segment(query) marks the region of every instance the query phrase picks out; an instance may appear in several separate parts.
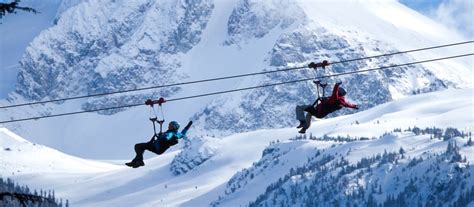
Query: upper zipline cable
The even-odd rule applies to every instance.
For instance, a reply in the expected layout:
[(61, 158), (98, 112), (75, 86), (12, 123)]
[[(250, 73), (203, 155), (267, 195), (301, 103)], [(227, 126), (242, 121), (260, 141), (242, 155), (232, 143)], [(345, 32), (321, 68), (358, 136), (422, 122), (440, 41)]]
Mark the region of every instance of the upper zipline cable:
[[(470, 56), (474, 55), (474, 53), (465, 54), (440, 58), (432, 59), (401, 64), (396, 65), (384, 66), (376, 68), (347, 72), (327, 75), (316, 77), (318, 79), (352, 74), (372, 71), (389, 69), (397, 67), (412, 65), (443, 60), (463, 57)], [(304, 78), (306, 79), (301, 79), (290, 81), (263, 85), (243, 88), (223, 91), (216, 92), (184, 97), (171, 99), (167, 100), (167, 102), (183, 100), (214, 95), (229, 93), (254, 89), (274, 86), (287, 84), (294, 83), (311, 80), (315, 79), (315, 78)], [(138, 103), (136, 104), (132, 104), (120, 106), (104, 108), (88, 110), (57, 114), (42, 116), (32, 117), (5, 121), (1, 121), (0, 124), (16, 122), (31, 120), (36, 120), (38, 119), (55, 117), (71, 115), (85, 113), (124, 108), (133, 107), (137, 106), (144, 105), (144, 103)]]
[[(70, 100), (102, 96), (123, 93), (153, 89), (170, 87), (184, 85), (199, 83), (221, 80), (237, 78), (250, 76), (267, 74), (271, 73), (289, 71), (303, 69), (308, 68), (307, 64), (305, 66), (293, 67), (262, 72), (242, 74), (240, 75), (227, 76), (216, 78), (198, 80), (178, 83), (169, 84), (132, 89), (119, 91), (87, 95), (56, 99), (52, 100), (33, 102), (24, 103), (5, 106), (0, 106), (0, 109), (3, 109), (17, 107), (30, 105), (43, 104), (53, 102), (60, 102)], [(422, 48), (397, 52), (359, 58), (344, 60), (330, 63), (331, 65), (344, 63), (363, 60), (382, 57), (387, 56), (391, 56), (400, 54), (440, 48), (466, 44), (474, 43), (474, 41), (467, 41), (463, 42), (459, 42), (455, 43), (436, 46)]]

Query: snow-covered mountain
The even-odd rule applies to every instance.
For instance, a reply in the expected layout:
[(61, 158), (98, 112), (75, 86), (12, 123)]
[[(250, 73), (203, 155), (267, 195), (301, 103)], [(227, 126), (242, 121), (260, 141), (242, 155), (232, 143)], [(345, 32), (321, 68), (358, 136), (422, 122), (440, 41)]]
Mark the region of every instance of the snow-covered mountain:
[[(125, 161), (82, 161), (81, 171), (68, 165), (71, 157), (60, 154), (50, 157), (41, 156), (37, 153), (44, 154), (45, 147), (32, 144), (2, 128), (2, 154), (0, 164), (7, 167), (1, 171), (0, 177), (7, 176), (35, 188), (53, 188), (58, 196), (68, 199), (72, 206), (283, 206), (312, 205), (316, 202), (322, 205), (344, 205), (348, 202), (362, 206), (381, 204), (387, 206), (396, 203), (410, 205), (474, 206), (474, 181), (473, 177), (474, 147), (471, 134), (474, 130), (473, 89), (450, 89), (439, 92), (434, 92), (413, 96), (377, 106), (371, 109), (354, 114), (318, 121), (309, 129), (306, 137), (298, 135), (295, 128), (266, 129), (218, 138), (206, 137), (193, 137), (182, 148), (176, 147), (162, 155), (145, 160), (146, 166), (136, 169), (112, 165), (107, 163), (120, 163)], [(29, 170), (21, 170), (10, 175), (11, 170), (25, 165), (29, 166)], [(9, 153), (15, 153), (15, 162), (8, 162), (2, 158), (10, 158)], [(59, 160), (54, 164), (55, 168), (45, 168), (51, 160)], [(29, 160), (33, 157), (37, 158), (34, 166)], [(23, 145), (30, 147), (27, 151)]]
[[(461, 41), (462, 38), (438, 24), (394, 1), (375, 2), (363, 1), (340, 2), (271, 0), (265, 1), (246, 0), (238, 1), (173, 1), (140, 0), (78, 1), (63, 1), (55, 26), (41, 33), (31, 44), (22, 59), (16, 89), (7, 100), (0, 101), (2, 105), (123, 90), (252, 72), (304, 65), (311, 61), (336, 61)], [(195, 135), (226, 135), (258, 129), (288, 127), (294, 124), (294, 105), (314, 102), (315, 87), (309, 82), (295, 84), (169, 103), (165, 105), (166, 118), (186, 122), (189, 118), (196, 121), (191, 133)], [(79, 156), (93, 158), (126, 158), (133, 153), (127, 150), (134, 143), (149, 139), (151, 127), (147, 120), (147, 107), (142, 107), (33, 121), (5, 124), (13, 131), (36, 142)], [(347, 97), (365, 109), (412, 94), (451, 88), (472, 88), (472, 57), (396, 68), (391, 70), (338, 77), (349, 92)], [(239, 79), (145, 91), (59, 103), (2, 110), (3, 120), (130, 104), (142, 103), (146, 99), (159, 97), (172, 98), (310, 77), (314, 75), (309, 69)], [(317, 74), (330, 74), (472, 52), (472, 44), (456, 47), (335, 65)], [(349, 110), (342, 110), (340, 114), (354, 113)], [(327, 79), (331, 85), (335, 79)]]
[(27, 174), (50, 173), (69, 173), (73, 172), (82, 173), (94, 173), (112, 170), (117, 168), (116, 166), (99, 162), (86, 160), (71, 156), (50, 148), (28, 141), (5, 128), (0, 128), (0, 149), (0, 164), (1, 162), (0, 170), (2, 176), (12, 176), (16, 174)]

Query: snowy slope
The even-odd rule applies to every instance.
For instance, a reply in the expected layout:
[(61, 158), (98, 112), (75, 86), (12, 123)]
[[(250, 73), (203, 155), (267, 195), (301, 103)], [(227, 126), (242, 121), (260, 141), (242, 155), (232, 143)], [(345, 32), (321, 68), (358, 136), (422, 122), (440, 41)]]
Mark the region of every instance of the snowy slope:
[[(238, 134), (220, 138), (202, 137), (193, 137), (189, 140), (194, 144), (184, 146), (184, 151), (176, 147), (161, 156), (146, 159), (146, 167), (134, 169), (112, 166), (105, 172), (90, 171), (86, 173), (75, 173), (74, 170), (44, 173), (39, 169), (32, 168), (29, 172), (20, 171), (11, 177), (36, 188), (46, 187), (55, 189), (58, 196), (68, 199), (73, 206), (207, 206), (211, 203), (223, 206), (233, 206), (246, 205), (254, 201), (260, 196), (274, 193), (266, 188), (282, 179), (286, 183), (285, 177), (289, 174), (294, 183), (308, 184), (307, 180), (312, 180), (311, 175), (319, 173), (318, 168), (308, 168), (312, 171), (293, 171), (299, 167), (318, 166), (321, 160), (332, 163), (339, 163), (342, 157), (348, 161), (344, 166), (348, 167), (357, 163), (366, 158), (387, 152), (399, 152), (401, 147), (405, 150), (404, 158), (399, 158), (399, 164), (391, 163), (375, 164), (372, 171), (377, 173), (358, 178), (354, 173), (346, 174), (348, 181), (341, 190), (360, 189), (371, 189), (362, 184), (377, 180), (384, 193), (376, 198), (381, 203), (389, 193), (403, 192), (411, 177), (422, 179), (420, 172), (424, 172), (430, 169), (430, 163), (439, 163), (440, 171), (434, 171), (452, 176), (429, 176), (430, 182), (453, 183), (457, 186), (462, 182), (466, 187), (463, 192), (474, 184), (468, 172), (472, 174), (474, 169), (465, 162), (474, 162), (474, 146), (466, 146), (467, 138), (455, 137), (447, 141), (436, 138), (431, 140), (430, 135), (419, 135), (409, 132), (398, 132), (385, 134), (397, 128), (406, 129), (416, 126), (422, 128), (434, 126), (440, 128), (454, 127), (465, 132), (474, 132), (473, 89), (452, 89), (443, 91), (418, 95), (381, 105), (359, 113), (318, 121), (309, 129), (312, 139), (301, 139), (294, 128), (263, 130)], [(453, 154), (445, 154), (448, 144), (453, 141), (457, 144), (461, 157), (467, 160), (450, 162)], [(324, 134), (328, 137), (350, 136), (355, 140), (339, 141), (332, 139), (323, 140)], [(421, 181), (414, 185), (425, 190), (423, 196), (433, 193)], [(192, 166), (184, 172), (175, 175), (176, 166)], [(414, 158), (423, 157), (423, 162), (411, 163), (416, 167), (408, 168), (409, 162)], [(457, 199), (461, 191), (456, 187), (453, 199)], [(308, 178), (303, 178), (295, 172), (305, 172)], [(344, 191), (336, 191), (333, 196), (342, 196)], [(396, 178), (397, 174), (401, 180), (395, 189)], [(25, 160), (21, 159), (16, 164), (21, 166)], [(356, 140), (366, 136), (369, 140)], [(259, 202), (272, 201), (259, 198)], [(335, 156), (330, 159), (323, 158), (330, 155)], [(133, 150), (131, 145), (124, 150)], [(457, 171), (456, 166), (465, 170)], [(23, 151), (27, 156), (30, 151)], [(12, 169), (18, 166), (9, 165)]]
[(117, 166), (99, 162), (86, 160), (71, 156), (50, 148), (40, 145), (32, 143), (22, 138), (5, 128), (0, 128), (0, 164), (0, 174), (3, 178), (5, 176), (10, 176), (18, 174), (29, 174), (56, 173), (95, 173), (109, 171), (117, 168)]
[[(461, 41), (461, 37), (394, 1), (374, 2), (370, 1), (352, 1), (342, 4), (323, 1), (289, 1), (283, 0), (255, 1), (251, 0), (233, 1), (141, 1), (67, 1), (63, 4), (70, 8), (61, 13), (56, 26), (45, 31), (32, 42), (21, 62), (22, 66), (16, 90), (8, 99), (0, 101), (2, 105), (32, 101), (91, 94), (231, 75), (302, 65), (324, 59), (335, 61)], [(288, 127), (294, 125), (293, 105), (313, 102), (315, 90), (310, 82), (187, 100), (165, 104), (166, 119), (185, 122), (192, 118), (195, 122), (193, 133), (201, 135), (224, 135), (253, 130)], [(147, 120), (147, 107), (135, 108), (8, 124), (9, 129), (36, 142), (82, 157), (106, 159), (124, 159), (132, 153), (118, 150), (150, 137), (151, 127)], [(349, 92), (348, 97), (365, 109), (412, 94), (454, 88), (472, 88), (472, 58), (458, 59), (351, 76), (338, 77)], [(312, 70), (301, 71), (191, 85), (61, 103), (2, 110), (2, 120), (140, 103), (149, 98), (173, 98), (303, 78), (313, 77)], [(330, 67), (323, 74), (337, 73), (458, 54), (472, 51), (471, 45), (358, 62)], [(391, 16), (400, 16), (410, 20), (410, 24), (401, 24)], [(349, 110), (342, 110), (336, 115), (354, 113)], [(328, 79), (331, 85), (336, 79)]]
[[(403, 191), (410, 179), (421, 179), (413, 185), (422, 186), (420, 190), (426, 203), (426, 194), (432, 193), (429, 184), (446, 182), (455, 187), (456, 194), (471, 188), (474, 184), (470, 176), (474, 169), (465, 165), (473, 161), (470, 152), (474, 146), (464, 146), (467, 140), (459, 138), (455, 141), (461, 149), (461, 157), (468, 156), (467, 161), (458, 161), (450, 163), (451, 156), (443, 155), (447, 148), (448, 143), (436, 139), (432, 141), (428, 135), (417, 136), (411, 132), (389, 134), (375, 140), (347, 142), (307, 140), (299, 140), (274, 144), (267, 148), (269, 152), (263, 155), (261, 159), (251, 167), (240, 172), (233, 176), (226, 185), (226, 189), (214, 203), (220, 206), (232, 206), (247, 205), (252, 202), (256, 204), (280, 205), (282, 199), (285, 206), (314, 203), (329, 204), (333, 202), (335, 197), (340, 203), (356, 201), (351, 196), (358, 196), (360, 188), (368, 194), (377, 192), (378, 202), (382, 204), (387, 195), (396, 195)], [(398, 159), (387, 162), (390, 153), (397, 153)], [(434, 196), (440, 200), (444, 192), (434, 192)], [(412, 205), (419, 200), (411, 198), (407, 199)], [(285, 153), (285, 149), (295, 145), (299, 146)], [(287, 192), (287, 198), (277, 197)], [(400, 148), (404, 150), (403, 155), (398, 154)], [(443, 168), (443, 170), (432, 170), (433, 167)], [(451, 178), (445, 178), (444, 174), (450, 174)], [(458, 173), (456, 167), (460, 168), (463, 173)], [(464, 187), (459, 187), (462, 182), (466, 183)], [(369, 162), (372, 169), (366, 169)], [(459, 175), (462, 179), (453, 179)], [(381, 189), (380, 193), (373, 189)], [(358, 205), (366, 205), (360, 201)], [(453, 201), (458, 197), (452, 196)], [(328, 189), (329, 185), (335, 187)], [(363, 196), (361, 200), (368, 198)]]

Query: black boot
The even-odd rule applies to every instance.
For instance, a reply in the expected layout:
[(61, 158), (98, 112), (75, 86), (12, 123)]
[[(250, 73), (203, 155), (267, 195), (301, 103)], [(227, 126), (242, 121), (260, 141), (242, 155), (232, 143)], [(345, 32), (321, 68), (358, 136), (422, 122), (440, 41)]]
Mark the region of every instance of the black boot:
[(136, 161), (135, 159), (130, 162), (124, 164), (128, 166), (130, 167), (133, 167), (135, 165)]
[(145, 165), (143, 161), (136, 161), (133, 166), (130, 167), (137, 168)]
[(306, 133), (307, 128), (302, 128), (299, 132), (299, 133), (304, 134)]
[(306, 122), (304, 121), (299, 120), (300, 122), (299, 126), (295, 127), (298, 128), (303, 128), (306, 124)]

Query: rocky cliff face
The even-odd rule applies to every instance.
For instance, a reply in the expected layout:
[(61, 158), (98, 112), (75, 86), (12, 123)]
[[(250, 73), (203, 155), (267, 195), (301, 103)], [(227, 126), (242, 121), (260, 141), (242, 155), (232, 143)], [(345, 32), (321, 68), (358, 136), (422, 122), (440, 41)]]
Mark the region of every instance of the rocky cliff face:
[[(132, 89), (154, 85), (176, 82), (187, 75), (176, 70), (180, 65), (180, 57), (200, 41), (200, 35), (205, 28), (213, 8), (213, 2), (207, 1), (103, 1), (81, 3), (63, 13), (56, 26), (42, 33), (29, 47), (21, 62), (22, 68), (19, 75), (16, 92), (31, 100), (51, 99), (70, 96), (70, 94), (85, 95)], [(83, 109), (101, 108), (105, 105), (109, 105), (118, 101), (128, 103), (140, 96), (156, 94), (167, 97), (179, 91), (176, 87), (152, 92), (137, 93), (130, 95), (93, 99), (83, 105)]]

